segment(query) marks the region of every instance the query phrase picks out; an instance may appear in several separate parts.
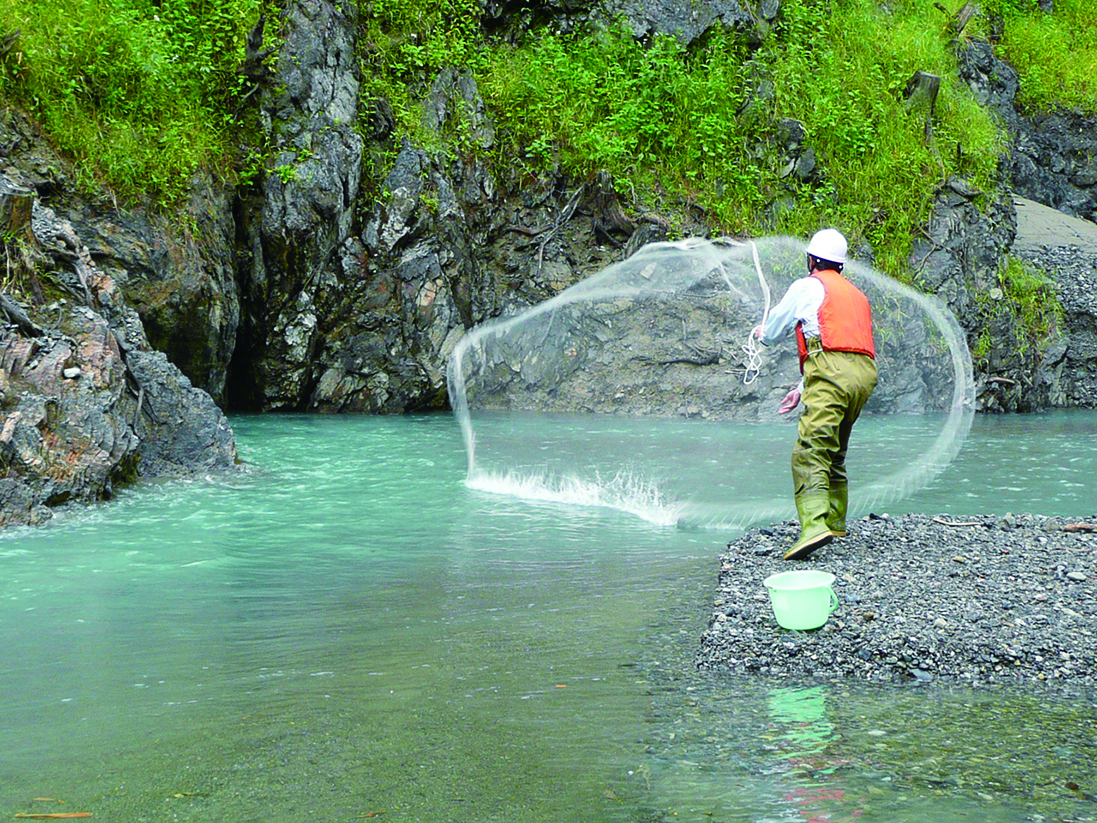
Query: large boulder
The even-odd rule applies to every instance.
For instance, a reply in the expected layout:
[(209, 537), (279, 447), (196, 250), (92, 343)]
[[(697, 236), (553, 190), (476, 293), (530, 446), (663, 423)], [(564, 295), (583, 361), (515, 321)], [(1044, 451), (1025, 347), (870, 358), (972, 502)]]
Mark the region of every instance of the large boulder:
[[(0, 212), (10, 220), (3, 244), (9, 261), (16, 261), (0, 301), (0, 526), (48, 520), (54, 507), (70, 501), (87, 502), (111, 497), (115, 485), (142, 477), (177, 476), (199, 471), (231, 469), (237, 463), (233, 430), (208, 393), (193, 387), (188, 379), (147, 341), (139, 314), (127, 304), (113, 276), (100, 268), (70, 222), (39, 202), (31, 188), (0, 177)], [(31, 217), (29, 225), (11, 222), (17, 214)]]

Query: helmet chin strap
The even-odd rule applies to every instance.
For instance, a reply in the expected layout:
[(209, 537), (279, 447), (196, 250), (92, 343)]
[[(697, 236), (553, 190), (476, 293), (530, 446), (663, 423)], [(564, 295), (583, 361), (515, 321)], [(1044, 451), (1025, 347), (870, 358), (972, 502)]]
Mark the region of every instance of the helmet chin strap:
[(834, 270), (840, 273), (843, 269), (843, 265), (824, 260), (815, 256), (808, 254), (808, 260), (809, 274), (812, 274), (819, 270)]

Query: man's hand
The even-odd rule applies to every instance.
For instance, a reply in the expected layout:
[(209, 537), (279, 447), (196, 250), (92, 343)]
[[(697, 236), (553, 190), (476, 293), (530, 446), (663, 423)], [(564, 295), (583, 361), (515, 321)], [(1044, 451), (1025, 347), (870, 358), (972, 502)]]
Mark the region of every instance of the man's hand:
[(801, 391), (797, 388), (793, 388), (785, 397), (779, 406), (778, 411), (779, 414), (787, 414), (796, 408), (800, 401), (801, 397)]
[(752, 331), (752, 336), (756, 339), (761, 340), (763, 329), (762, 325), (757, 325)]

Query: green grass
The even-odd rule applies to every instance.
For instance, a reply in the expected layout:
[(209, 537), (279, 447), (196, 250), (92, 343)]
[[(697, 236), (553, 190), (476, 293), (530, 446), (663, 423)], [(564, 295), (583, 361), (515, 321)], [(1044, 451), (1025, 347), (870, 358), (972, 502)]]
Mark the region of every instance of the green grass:
[(1025, 106), (1040, 110), (1060, 105), (1077, 108), (1088, 114), (1097, 114), (1097, 5), (1091, 0), (1055, 0), (1053, 15), (1040, 12), (1036, 0), (988, 0), (985, 4), (989, 12), (1000, 15), (1004, 23), (1004, 31), (999, 52), (1020, 74), (1020, 99)]
[(1008, 350), (1023, 356), (1033, 351), (1042, 354), (1061, 328), (1064, 320), (1064, 313), (1054, 282), (1047, 273), (1027, 262), (1010, 255), (1003, 263), (997, 274), (998, 286), (976, 296), (976, 304), (985, 321), (983, 327), (972, 348), (972, 355), (976, 362), (985, 361), (996, 348), (1002, 349), (1003, 341), (995, 338), (991, 323), (995, 318), (1014, 331), (1014, 338), (1006, 342)]
[(170, 202), (184, 191), (189, 177), (199, 168), (222, 168), (236, 138), (232, 114), (240, 80), (235, 71), (242, 62), (246, 31), (258, 19), (264, 0), (0, 0), (0, 36), (19, 30), (21, 34), (0, 64), (0, 93), (35, 116), (63, 152), (74, 158), (79, 182), (107, 184), (123, 197), (157, 197)]
[(441, 149), (436, 135), (421, 129), (422, 101), (439, 71), (446, 66), (464, 67), (477, 64), (483, 48), (479, 30), (480, 6), (478, 0), (378, 0), (359, 4), (362, 10), (359, 45), (362, 80), (360, 90), (364, 111), (371, 111), (373, 99), (386, 98), (396, 115), (403, 133), (411, 133), (427, 148)]
[(1003, 292), (1016, 312), (1026, 338), (1025, 343), (1039, 347), (1042, 341), (1047, 341), (1050, 335), (1062, 326), (1064, 314), (1054, 283), (1047, 273), (1034, 266), (1011, 256), (999, 272), (999, 280)]
[[(780, 232), (805, 235), (824, 225), (835, 225), (875, 246), (881, 266), (897, 274), (904, 268), (915, 227), (925, 219), (933, 186), (951, 174), (966, 174), (979, 186), (991, 187), (1002, 143), (998, 130), (956, 77), (947, 18), (928, 2), (893, 3), (889, 14), (874, 0), (785, 0), (779, 24), (760, 48), (752, 52), (730, 35), (715, 35), (688, 53), (671, 38), (658, 38), (644, 48), (623, 32), (588, 38), (541, 35), (516, 48), (491, 52), (481, 67), (480, 86), (494, 113), (514, 141), (505, 152), (540, 167), (553, 163), (578, 176), (609, 170), (622, 190), (644, 193), (658, 189), (700, 204), (717, 220), (717, 230), (747, 234)], [(802, 121), (827, 176), (815, 185), (799, 186), (782, 177), (771, 146), (782, 117)], [(908, 79), (920, 69), (943, 77), (930, 142), (924, 141), (924, 115), (908, 109), (903, 95)], [(768, 207), (783, 198), (788, 204), (775, 216)]]

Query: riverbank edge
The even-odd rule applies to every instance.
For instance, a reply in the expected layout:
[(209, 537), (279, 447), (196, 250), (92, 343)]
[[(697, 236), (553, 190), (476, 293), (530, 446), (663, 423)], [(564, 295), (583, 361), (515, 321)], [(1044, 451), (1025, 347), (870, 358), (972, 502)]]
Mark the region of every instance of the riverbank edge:
[[(1097, 687), (1097, 515), (1069, 518), (1024, 514), (958, 516), (917, 514), (894, 516), (872, 514), (849, 523), (849, 533), (800, 562), (783, 561), (783, 554), (799, 532), (795, 520), (753, 528), (728, 543), (722, 555), (712, 614), (694, 661), (698, 668), (722, 675), (881, 683), (960, 684), (978, 687), (1044, 686), (1090, 691)], [(798, 569), (816, 569), (832, 573), (838, 605), (821, 629), (788, 631), (777, 624), (764, 581), (769, 575)]]

